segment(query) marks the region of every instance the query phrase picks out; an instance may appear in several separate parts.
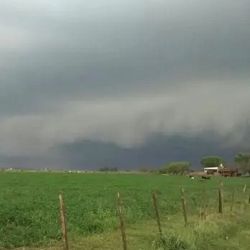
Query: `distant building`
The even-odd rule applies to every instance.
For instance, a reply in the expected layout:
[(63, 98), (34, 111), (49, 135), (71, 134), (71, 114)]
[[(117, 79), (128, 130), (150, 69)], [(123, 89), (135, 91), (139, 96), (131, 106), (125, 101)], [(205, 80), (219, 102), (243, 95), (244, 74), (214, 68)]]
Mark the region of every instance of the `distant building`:
[(208, 167), (204, 168), (204, 173), (208, 174), (212, 174), (220, 172), (219, 171), (220, 167)]
[(225, 177), (241, 176), (241, 174), (239, 173), (237, 168), (224, 168), (219, 170), (220, 175), (224, 176)]
[(223, 171), (224, 167), (222, 163), (218, 166), (216, 167), (205, 167), (204, 169), (204, 173), (208, 174), (212, 174), (219, 173), (222, 169)]

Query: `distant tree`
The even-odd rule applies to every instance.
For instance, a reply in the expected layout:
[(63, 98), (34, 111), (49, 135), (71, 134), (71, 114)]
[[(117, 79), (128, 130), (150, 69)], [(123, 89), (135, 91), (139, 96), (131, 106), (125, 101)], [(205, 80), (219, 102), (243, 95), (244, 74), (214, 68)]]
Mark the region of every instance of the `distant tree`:
[(150, 172), (150, 169), (145, 167), (142, 167), (138, 169), (140, 170), (138, 171), (142, 172), (147, 173), (145, 172)]
[(158, 170), (153, 168), (154, 167), (143, 167), (139, 168), (139, 171), (143, 173), (158, 173)]
[(104, 172), (116, 172), (119, 170), (117, 168), (113, 167), (103, 167), (99, 169), (99, 171)]
[(238, 153), (235, 157), (235, 162), (239, 167), (243, 173), (250, 173), (250, 153)]
[(160, 170), (160, 173), (167, 173), (177, 175), (182, 175), (188, 172), (191, 166), (191, 163), (186, 161), (179, 161), (175, 162), (171, 162), (164, 167)]
[(218, 156), (205, 156), (207, 157), (203, 157), (201, 160), (201, 165), (204, 167), (217, 167), (221, 164), (224, 164), (225, 160), (224, 162), (224, 159)]

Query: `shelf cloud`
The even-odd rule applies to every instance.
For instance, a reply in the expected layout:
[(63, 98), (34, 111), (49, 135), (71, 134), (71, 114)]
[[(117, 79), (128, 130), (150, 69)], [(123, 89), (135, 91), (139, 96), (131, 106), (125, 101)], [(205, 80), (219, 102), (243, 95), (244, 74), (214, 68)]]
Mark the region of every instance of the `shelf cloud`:
[(227, 144), (245, 144), (244, 138), (249, 128), (250, 114), (250, 3), (246, 0), (232, 1), (164, 0), (126, 0), (106, 1), (102, 0), (66, 1), (2, 0), (0, 4), (0, 155), (21, 156), (44, 155), (53, 147), (81, 140), (90, 140), (116, 144), (121, 147), (131, 149), (147, 143), (147, 139), (156, 133), (166, 136), (182, 136), (199, 137), (210, 131), (227, 140)]

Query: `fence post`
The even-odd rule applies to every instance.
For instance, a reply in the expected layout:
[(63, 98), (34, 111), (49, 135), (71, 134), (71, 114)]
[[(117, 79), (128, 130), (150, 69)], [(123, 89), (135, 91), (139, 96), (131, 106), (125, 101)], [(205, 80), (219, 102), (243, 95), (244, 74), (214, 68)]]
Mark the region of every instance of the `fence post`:
[(219, 204), (219, 213), (222, 214), (223, 212), (223, 198), (222, 187), (222, 183), (221, 183), (218, 190)]
[(200, 205), (199, 210), (199, 217), (201, 221), (204, 217), (204, 211), (202, 211), (202, 207)]
[(162, 235), (162, 231), (160, 219), (158, 206), (157, 201), (157, 197), (155, 192), (152, 193), (153, 204), (155, 211), (156, 218), (157, 222), (158, 228), (160, 235)]
[(246, 183), (243, 188), (243, 193), (246, 193), (247, 187)]
[(244, 197), (247, 195), (245, 195), (247, 190), (247, 186), (245, 183), (243, 190), (243, 196), (245, 200), (243, 206), (243, 210), (245, 211), (246, 210), (249, 198), (250, 197)]
[(117, 194), (117, 210), (120, 222), (120, 226), (121, 234), (123, 245), (123, 250), (127, 250), (127, 243), (125, 229), (125, 225), (123, 216), (122, 203), (119, 191)]
[(231, 207), (230, 208), (231, 214), (233, 212), (233, 208), (235, 200), (235, 188), (232, 193)]
[(206, 220), (208, 213), (208, 204), (205, 204), (204, 211), (204, 219)]
[(60, 210), (61, 227), (62, 232), (62, 236), (64, 245), (63, 249), (65, 250), (69, 250), (68, 240), (67, 233), (66, 221), (65, 208), (63, 196), (62, 192), (61, 194), (59, 194)]
[(203, 189), (204, 203), (203, 218), (204, 219), (206, 219), (207, 215), (208, 202), (207, 191), (204, 189)]
[(184, 219), (185, 225), (186, 228), (188, 222), (187, 217), (187, 216), (186, 201), (184, 193), (184, 189), (182, 187), (181, 190), (181, 200), (183, 212)]

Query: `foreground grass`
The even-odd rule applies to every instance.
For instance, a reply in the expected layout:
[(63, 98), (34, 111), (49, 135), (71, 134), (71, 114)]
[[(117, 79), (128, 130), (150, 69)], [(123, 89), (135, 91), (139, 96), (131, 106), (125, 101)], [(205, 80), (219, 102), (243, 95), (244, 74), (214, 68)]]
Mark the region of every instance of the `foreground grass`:
[[(216, 250), (218, 249), (223, 250), (249, 250), (250, 236), (250, 218), (249, 214), (250, 210), (249, 207), (245, 210), (247, 214), (246, 216), (242, 216), (242, 214), (236, 213), (224, 215), (212, 214), (208, 215), (206, 219), (200, 219), (199, 217), (193, 216), (189, 219), (189, 223), (187, 227), (183, 227), (183, 220), (180, 214), (162, 219), (163, 231), (163, 235), (161, 238), (157, 233), (156, 221), (151, 220), (128, 226), (127, 233), (128, 249), (133, 250)], [(70, 248), (77, 250), (83, 249), (90, 250), (98, 249), (107, 250), (117, 250), (122, 249), (119, 229), (115, 231), (86, 237), (74, 237), (70, 238)], [(39, 248), (20, 248), (15, 250), (61, 250), (63, 246), (59, 243), (51, 243), (50, 246)]]
[[(232, 190), (236, 190), (235, 211), (240, 214), (233, 218), (229, 217), (221, 218), (214, 217), (215, 224), (210, 229), (220, 236), (224, 223), (228, 223), (233, 226), (236, 238), (244, 240), (244, 234), (238, 233), (239, 229), (245, 230), (244, 227), (234, 224), (243, 217), (246, 222), (242, 203), (246, 198), (247, 193), (243, 195), (242, 190), (245, 184), (250, 185), (250, 178), (214, 178), (208, 181), (191, 180), (187, 177), (177, 176), (172, 176), (117, 174), (74, 174), (52, 173), (0, 173), (0, 248), (5, 249), (37, 249), (56, 249), (61, 247), (60, 242), (61, 235), (59, 223), (58, 194), (61, 190), (65, 195), (69, 234), (71, 241), (72, 249), (120, 249), (120, 237), (117, 228), (116, 203), (116, 192), (120, 192), (124, 201), (126, 221), (128, 227), (129, 249), (152, 249), (152, 243), (156, 236), (156, 229), (151, 201), (151, 191), (156, 191), (159, 198), (159, 209), (164, 219), (164, 229), (168, 231), (172, 228), (176, 235), (180, 235), (190, 248), (192, 242), (197, 240), (191, 235), (199, 235), (192, 229), (200, 226), (206, 228), (211, 222), (208, 218), (206, 223), (189, 226), (192, 230), (186, 230), (182, 232), (182, 217), (175, 215), (180, 215), (181, 210), (180, 199), (180, 185), (185, 188), (188, 201), (188, 212), (192, 219), (199, 213), (199, 208), (207, 204), (210, 216), (215, 216), (217, 211), (217, 190), (219, 182), (223, 179), (224, 185), (224, 198), (226, 206), (230, 206)], [(217, 221), (221, 227), (217, 228)], [(233, 240), (232, 246), (237, 243)], [(219, 237), (216, 241), (220, 242)], [(165, 218), (169, 217), (170, 221)], [(173, 222), (171, 218), (175, 218)]]

